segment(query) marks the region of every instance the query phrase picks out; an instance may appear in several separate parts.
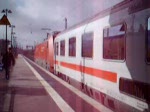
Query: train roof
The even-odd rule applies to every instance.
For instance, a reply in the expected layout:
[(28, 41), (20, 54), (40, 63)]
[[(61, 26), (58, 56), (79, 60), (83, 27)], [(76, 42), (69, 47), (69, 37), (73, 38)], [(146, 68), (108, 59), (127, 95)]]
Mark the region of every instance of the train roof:
[(84, 20), (79, 23), (74, 25), (58, 34), (57, 36), (58, 36), (64, 33), (69, 32), (69, 31), (79, 27), (86, 24), (101, 18), (106, 16), (110, 14), (112, 14), (121, 10), (126, 9), (124, 8), (129, 8), (128, 10), (129, 14), (131, 14), (142, 10), (148, 8), (150, 8), (150, 1), (148, 0), (125, 0), (115, 5), (100, 12), (94, 16), (85, 20)]

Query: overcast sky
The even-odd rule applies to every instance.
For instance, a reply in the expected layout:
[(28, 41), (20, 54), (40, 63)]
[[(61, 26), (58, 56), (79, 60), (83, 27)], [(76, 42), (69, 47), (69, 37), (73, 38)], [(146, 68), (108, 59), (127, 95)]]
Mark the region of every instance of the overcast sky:
[[(33, 45), (35, 41), (36, 42), (42, 42), (45, 37), (46, 39), (46, 34), (47, 32), (51, 33), (53, 31), (63, 31), (65, 27), (65, 23), (64, 18), (66, 17), (68, 21), (68, 27), (70, 27), (86, 19), (91, 17), (96, 14), (102, 10), (112, 6), (124, 0), (0, 0), (0, 11), (1, 11), (6, 8), (11, 10), (13, 12), (10, 14), (8, 14), (8, 18), (11, 24), (16, 26), (14, 29), (15, 35), (19, 44), (20, 45), (24, 45), (24, 47), (27, 43), (29, 45)], [(0, 38), (4, 38), (5, 40), (5, 26), (0, 25)], [(51, 30), (52, 31), (48, 31), (40, 30), (43, 28), (50, 28)], [(8, 28), (8, 38), (10, 38), (10, 28)], [(0, 19), (3, 15), (2, 12), (1, 14), (0, 12)]]

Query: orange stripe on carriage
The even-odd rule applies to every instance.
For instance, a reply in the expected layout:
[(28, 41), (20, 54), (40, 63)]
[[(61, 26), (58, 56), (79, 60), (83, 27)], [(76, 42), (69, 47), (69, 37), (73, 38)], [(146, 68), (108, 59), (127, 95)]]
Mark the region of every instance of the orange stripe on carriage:
[(60, 62), (60, 65), (67, 68), (82, 72), (96, 77), (101, 78), (105, 80), (111, 81), (112, 82), (117, 83), (117, 73), (106, 71), (93, 68), (88, 67), (84, 67), (83, 69), (83, 66), (72, 64), (64, 62)]

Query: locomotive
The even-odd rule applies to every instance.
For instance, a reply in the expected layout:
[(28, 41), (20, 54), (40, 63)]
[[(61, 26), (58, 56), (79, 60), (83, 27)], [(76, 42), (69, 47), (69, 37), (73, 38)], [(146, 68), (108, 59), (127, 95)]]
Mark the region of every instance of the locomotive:
[(51, 35), (47, 40), (42, 43), (37, 45), (36, 47), (34, 56), (35, 62), (39, 64), (48, 70), (85, 93), (107, 107), (116, 112), (144, 112), (142, 111), (150, 112), (150, 0), (125, 0), (103, 11), (102, 11), (93, 17), (63, 31), (57, 35)]

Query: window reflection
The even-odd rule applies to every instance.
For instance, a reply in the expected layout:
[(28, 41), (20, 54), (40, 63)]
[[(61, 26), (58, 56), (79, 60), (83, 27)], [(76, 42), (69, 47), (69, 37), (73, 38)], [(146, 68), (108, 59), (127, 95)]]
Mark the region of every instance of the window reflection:
[(76, 56), (76, 38), (74, 37), (72, 38), (70, 38), (69, 41), (69, 56)]
[(115, 26), (108, 28), (104, 29), (103, 32), (103, 58), (106, 59), (121, 60), (123, 60), (125, 57), (125, 25), (123, 24)]
[(61, 40), (63, 41), (60, 41), (60, 54), (61, 56), (65, 56), (65, 40)]
[(86, 57), (91, 58), (93, 57), (93, 32), (89, 32), (91, 33), (86, 33), (82, 35), (82, 57)]

